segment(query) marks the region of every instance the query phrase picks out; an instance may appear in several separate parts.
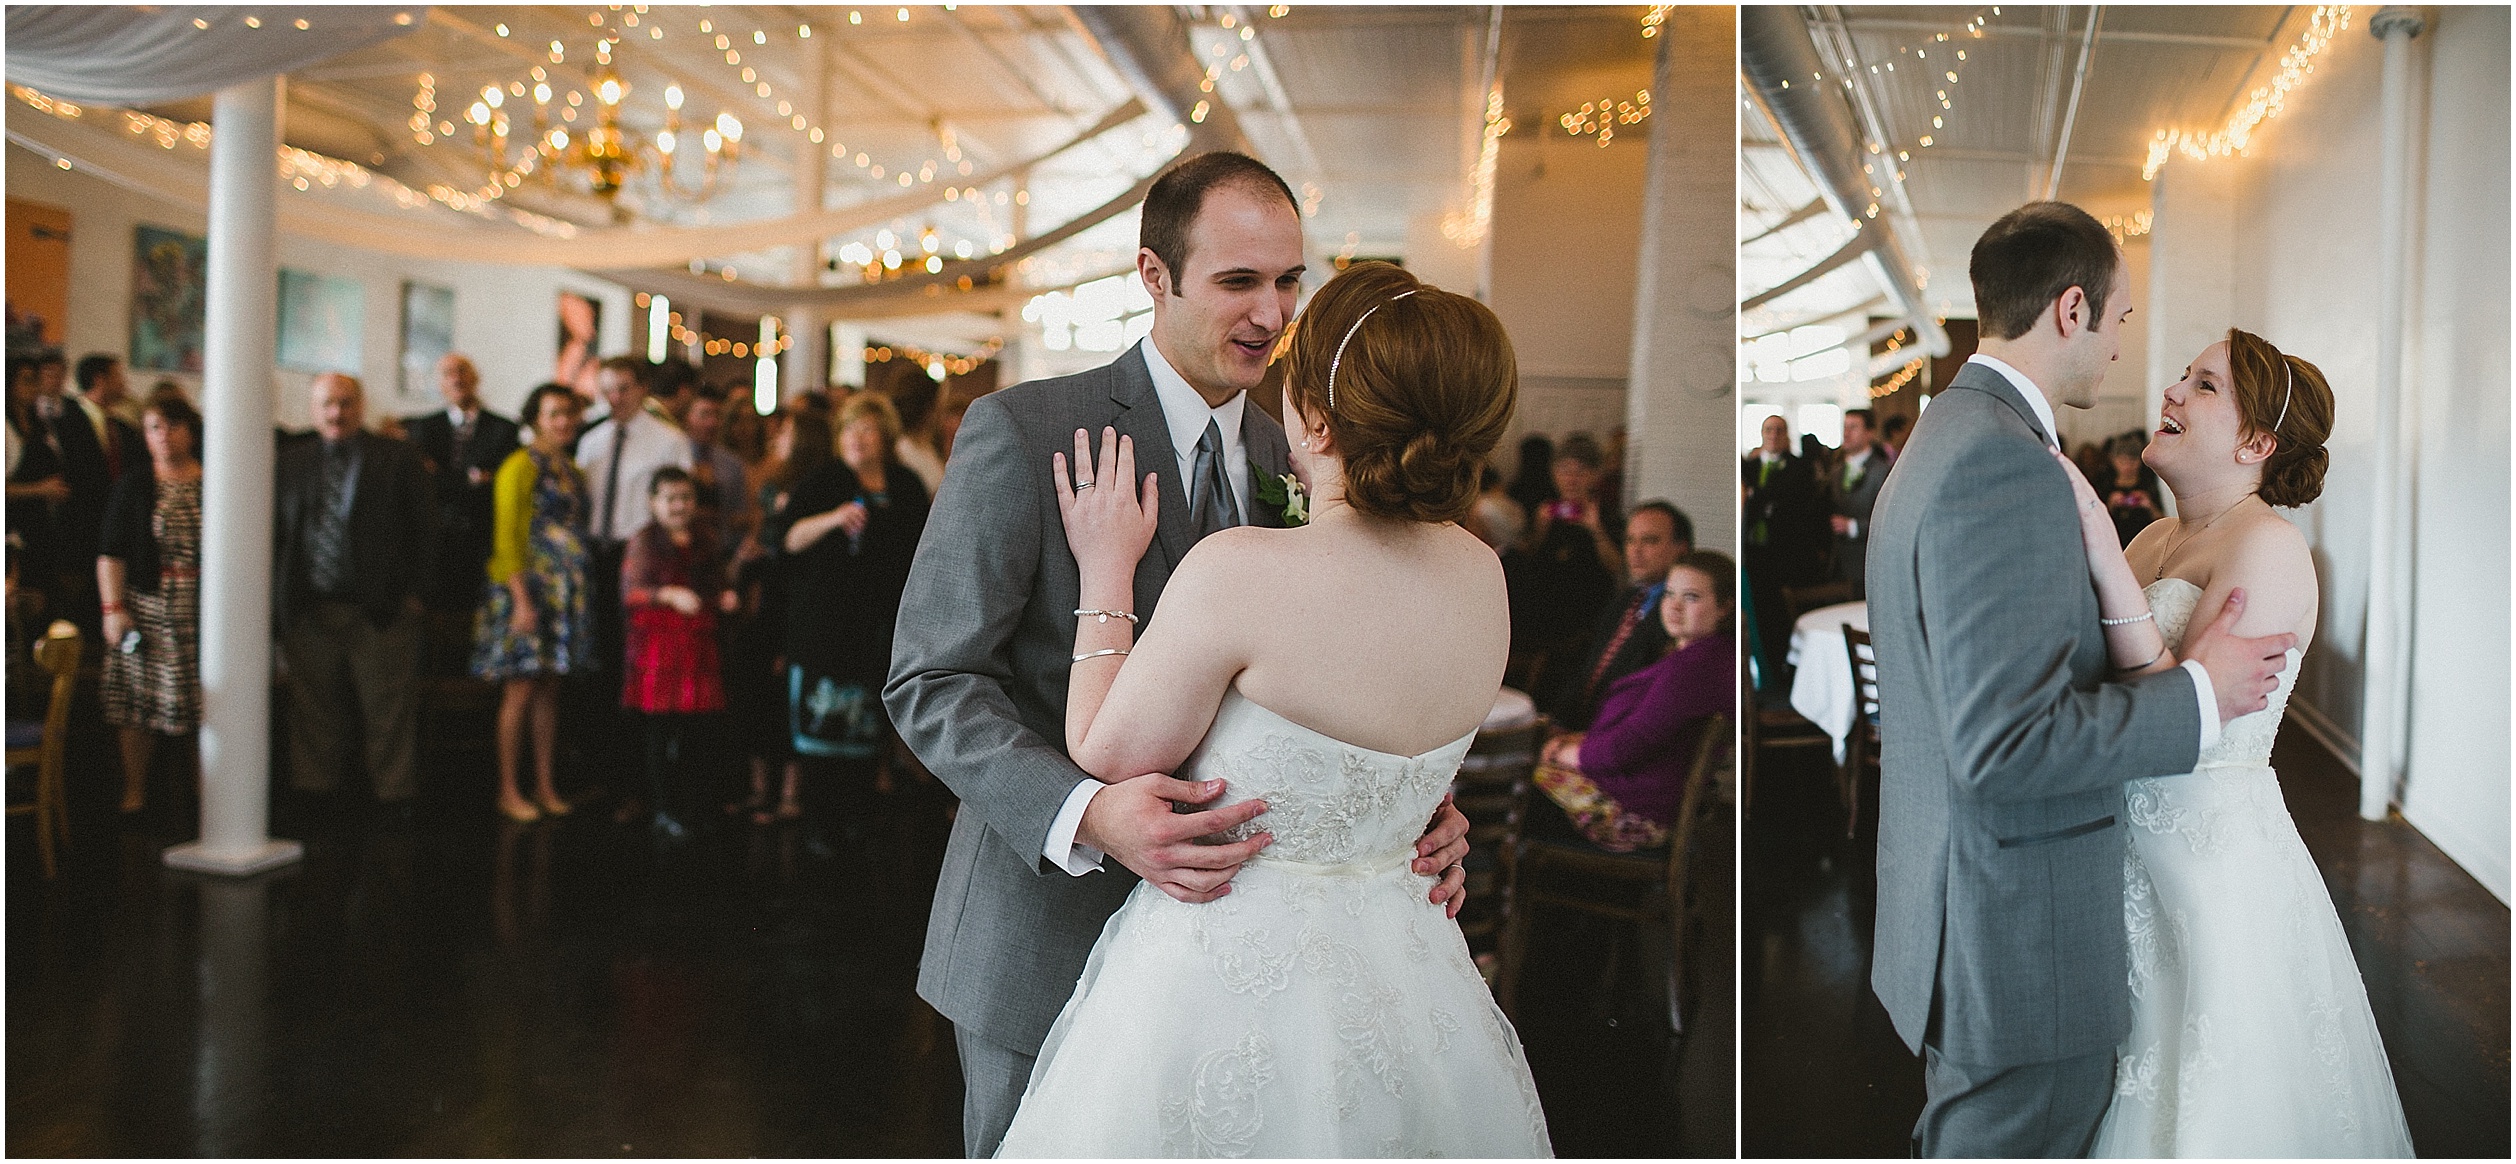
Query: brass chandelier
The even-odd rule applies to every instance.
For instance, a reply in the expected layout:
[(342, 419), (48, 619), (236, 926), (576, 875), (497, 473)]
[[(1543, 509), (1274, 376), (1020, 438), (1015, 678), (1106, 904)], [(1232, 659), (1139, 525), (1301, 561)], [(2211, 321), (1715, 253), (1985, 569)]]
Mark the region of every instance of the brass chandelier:
[[(638, 170), (653, 166), (659, 191), (670, 200), (687, 204), (706, 202), (732, 177), (741, 162), (743, 125), (731, 112), (721, 112), (692, 140), (683, 117), (684, 95), (679, 85), (666, 85), (664, 124), (650, 141), (641, 141), (621, 124), (620, 116), (632, 88), (611, 65), (607, 43), (598, 46), (598, 68), (591, 78), (594, 124), (578, 133), (552, 122), (550, 114), (555, 91), (546, 74), (536, 67), (528, 93), (532, 109), (529, 136), (518, 138), (509, 105), (512, 89), (486, 85), (464, 114), (494, 183), (513, 190), (530, 178), (554, 185), (567, 177), (612, 205), (615, 218), (622, 215), (616, 198)], [(688, 175), (694, 167), (699, 171), (694, 187)]]

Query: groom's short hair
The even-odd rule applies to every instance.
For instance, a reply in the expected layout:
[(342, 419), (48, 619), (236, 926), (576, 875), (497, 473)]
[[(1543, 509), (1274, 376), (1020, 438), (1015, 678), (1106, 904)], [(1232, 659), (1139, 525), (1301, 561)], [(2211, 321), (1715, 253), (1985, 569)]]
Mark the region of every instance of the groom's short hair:
[(1170, 294), (1179, 295), (1189, 253), (1189, 231), (1208, 193), (1219, 187), (1238, 185), (1260, 193), (1279, 192), (1299, 216), (1299, 202), (1283, 178), (1257, 159), (1232, 151), (1211, 151), (1185, 159), (1158, 177), (1146, 195), (1141, 212), (1140, 246), (1152, 251), (1170, 273)]
[(2062, 201), (2031, 202), (2005, 215), (1984, 232), (1972, 249), (1969, 272), (1975, 294), (1980, 330), (1992, 339), (2014, 339), (2032, 329), (2039, 315), (2073, 285), (2082, 289), (2090, 305), (2092, 329), (2101, 329), (2107, 296), (2122, 256), (2109, 231), (2086, 211)]

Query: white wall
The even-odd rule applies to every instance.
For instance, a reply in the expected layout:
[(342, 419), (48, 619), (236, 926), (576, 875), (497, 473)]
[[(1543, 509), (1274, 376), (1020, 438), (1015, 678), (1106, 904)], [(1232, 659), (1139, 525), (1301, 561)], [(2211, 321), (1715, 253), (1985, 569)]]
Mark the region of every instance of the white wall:
[[(2404, 438), (2415, 467), (2410, 750), (2399, 806), (2407, 818), (2503, 900), (2509, 897), (2509, 95), (2509, 26), (2507, 9), (2429, 8), (2432, 24), (2413, 46), (2425, 74), (2415, 168), (2406, 392), (2415, 395)], [(2377, 366), (2381, 45), (2359, 25), (2339, 37), (2280, 117), (2257, 134), (2250, 157), (2201, 163), (2172, 161), (2156, 182), (2148, 398), (2180, 374), (2182, 363), (2232, 323), (2320, 366), (2336, 390), (2336, 419), (2323, 498), (2288, 515), (2310, 538), (2324, 609), (2291, 706), (2355, 764), (2364, 715)]]
[[(307, 242), (282, 234), (277, 250), (283, 267), (359, 280), (363, 287), (362, 370), (370, 415), (419, 413), (440, 406), (432, 382), (420, 384), (415, 394), (397, 396), (402, 281), (410, 279), (455, 291), (455, 350), (470, 355), (481, 370), (483, 396), (492, 409), (512, 415), (530, 388), (551, 378), (557, 344), (557, 295), (564, 288), (604, 303), (599, 351), (606, 355), (629, 352), (632, 304), (628, 289), (569, 270), (549, 267), (497, 267), (421, 261)], [(7, 195), (63, 208), (72, 213), (71, 280), (64, 349), (73, 361), (90, 351), (128, 356), (134, 228), (142, 223), (202, 235), (206, 223), (201, 215), (76, 171), (61, 171), (39, 156), (11, 144), (6, 155)], [(274, 369), (278, 422), (289, 428), (309, 427), (308, 373)], [(134, 370), (134, 387), (142, 391), (162, 374)], [(198, 400), (198, 376), (174, 375)]]

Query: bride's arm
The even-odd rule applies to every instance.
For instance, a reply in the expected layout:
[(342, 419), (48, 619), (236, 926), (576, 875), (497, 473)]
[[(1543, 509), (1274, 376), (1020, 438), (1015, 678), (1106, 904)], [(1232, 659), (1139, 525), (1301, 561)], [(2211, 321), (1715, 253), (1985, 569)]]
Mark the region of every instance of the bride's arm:
[[(1135, 476), (1133, 442), (1109, 429), (1096, 462), (1088, 451), (1086, 434), (1078, 430), (1074, 464), (1093, 463), (1089, 486), (1072, 484), (1064, 454), (1052, 456), (1055, 487), (1070, 548), (1079, 565), (1081, 605), (1070, 672), (1065, 734), (1069, 759), (1096, 778), (1112, 784), (1151, 772), (1172, 772), (1202, 738), (1238, 665), (1227, 625), (1234, 609), (1225, 572), (1213, 570), (1215, 551), (1193, 556), (1176, 569), (1164, 590), (1165, 620), (1138, 639), (1133, 608), (1133, 574), (1159, 523), (1156, 475)], [(1194, 633), (1165, 633), (1173, 627), (1194, 628)]]
[(2108, 509), (2072, 461), (2055, 451), (2054, 456), (2059, 461), (2071, 483), (2085, 551), (2098, 600), (2111, 662), (2119, 673), (2142, 674), (2171, 669), (2180, 663), (2166, 647), (2146, 598), (2123, 553)]

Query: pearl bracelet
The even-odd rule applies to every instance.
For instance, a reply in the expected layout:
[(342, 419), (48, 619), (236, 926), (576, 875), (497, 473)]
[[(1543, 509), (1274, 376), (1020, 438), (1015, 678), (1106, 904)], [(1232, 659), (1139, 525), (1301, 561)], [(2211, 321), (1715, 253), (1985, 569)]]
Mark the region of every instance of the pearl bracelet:
[(2120, 618), (2100, 618), (2101, 624), (2109, 627), (2124, 626), (2154, 619), (2154, 611), (2146, 611), (2136, 616)]

